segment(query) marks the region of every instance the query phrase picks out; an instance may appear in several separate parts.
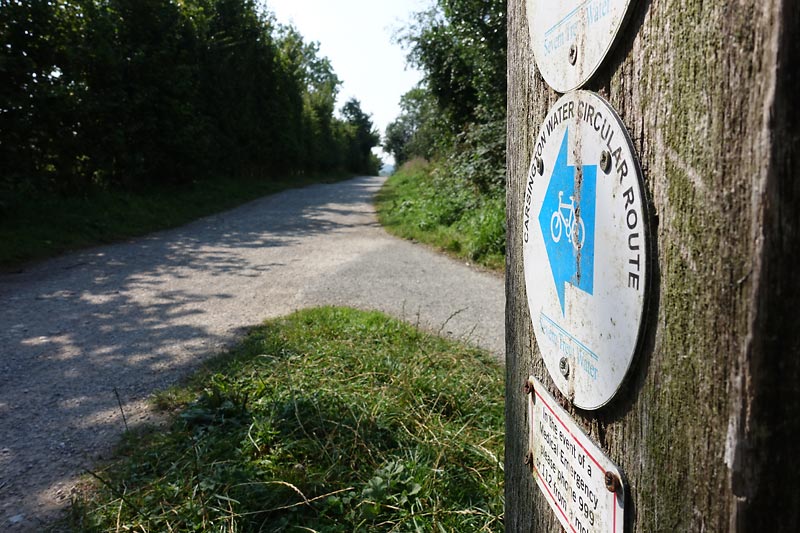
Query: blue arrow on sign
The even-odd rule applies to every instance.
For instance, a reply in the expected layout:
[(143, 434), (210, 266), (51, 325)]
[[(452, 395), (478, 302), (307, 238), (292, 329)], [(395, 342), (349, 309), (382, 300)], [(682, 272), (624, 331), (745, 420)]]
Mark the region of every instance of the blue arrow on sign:
[(565, 315), (565, 288), (568, 283), (589, 294), (593, 294), (595, 237), (595, 224), (597, 173), (597, 165), (572, 166), (567, 164), (569, 127), (565, 132), (553, 171), (538, 218), (563, 315)]

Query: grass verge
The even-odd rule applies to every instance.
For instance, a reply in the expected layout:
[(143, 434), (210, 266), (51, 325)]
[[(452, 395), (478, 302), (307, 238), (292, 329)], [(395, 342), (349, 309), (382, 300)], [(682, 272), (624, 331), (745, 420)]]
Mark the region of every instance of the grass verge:
[(130, 192), (115, 190), (95, 190), (79, 196), (39, 196), (22, 201), (16, 206), (7, 208), (0, 217), (0, 268), (7, 270), (16, 269), (25, 262), (54, 256), (67, 251), (89, 246), (108, 243), (182, 225), (195, 219), (240, 205), (248, 201), (284, 190), (316, 183), (338, 181), (350, 177), (342, 175), (330, 178), (310, 177), (295, 177), (275, 180), (255, 179), (219, 179), (198, 181), (187, 187), (155, 187), (139, 192)]
[(96, 473), (96, 488), (73, 503), (67, 526), (76, 531), (326, 531), (501, 531), (503, 506), (503, 380), (501, 367), (486, 353), (426, 333), (378, 313), (339, 308), (323, 308), (295, 313), (253, 329), (243, 342), (196, 375), (188, 385), (158, 395), (159, 406), (180, 411), (168, 431), (130, 433), (118, 450), (119, 460)]
[(482, 195), (462, 181), (447, 178), (433, 165), (421, 160), (413, 160), (402, 167), (388, 180), (378, 195), (377, 208), (380, 222), (390, 232), (403, 238), (411, 239), (428, 244), (460, 257), (466, 258), (496, 271), (501, 271), (504, 266), (505, 242), (505, 196)]

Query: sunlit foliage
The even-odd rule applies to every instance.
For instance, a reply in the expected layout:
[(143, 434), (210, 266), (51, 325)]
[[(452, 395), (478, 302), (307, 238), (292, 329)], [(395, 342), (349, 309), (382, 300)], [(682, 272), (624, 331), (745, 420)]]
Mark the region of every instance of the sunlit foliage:
[(356, 173), (378, 172), (369, 150), (378, 143), (369, 118), (355, 101), (340, 118), (335, 113), (334, 104), (340, 81), (315, 44), (306, 42), (293, 28), (280, 26), (271, 14), (253, 0), (0, 0), (0, 163), (0, 211), (24, 197), (44, 193), (78, 194), (95, 187), (141, 188), (156, 183), (184, 184), (210, 175), (259, 176), (344, 170)]

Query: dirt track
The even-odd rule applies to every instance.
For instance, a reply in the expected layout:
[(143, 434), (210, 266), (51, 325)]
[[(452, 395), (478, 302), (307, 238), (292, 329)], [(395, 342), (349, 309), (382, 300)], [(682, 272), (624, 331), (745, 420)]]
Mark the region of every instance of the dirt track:
[(115, 393), (119, 393), (130, 426), (150, 420), (145, 400), (150, 393), (173, 383), (205, 358), (236, 339), (247, 326), (305, 307), (330, 304), (381, 310), (428, 328), (479, 344), (500, 356), (503, 352), (504, 306), (502, 279), (387, 235), (376, 223), (371, 201), (383, 178), (360, 178), (335, 185), (320, 185), (278, 194), (179, 228), (121, 244), (92, 249), (38, 264), (18, 274), (0, 275), (0, 531), (34, 531), (64, 508), (78, 475), (106, 454), (124, 429)]

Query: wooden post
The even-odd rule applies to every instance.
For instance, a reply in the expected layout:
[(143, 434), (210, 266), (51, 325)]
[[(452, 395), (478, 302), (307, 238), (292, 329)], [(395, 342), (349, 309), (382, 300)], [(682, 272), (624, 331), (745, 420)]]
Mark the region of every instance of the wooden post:
[[(800, 267), (800, 74), (800, 10), (791, 2), (780, 0), (640, 0), (598, 74), (583, 87), (601, 94), (612, 104), (626, 125), (640, 159), (650, 203), (654, 274), (644, 349), (639, 351), (623, 388), (606, 408), (590, 412), (572, 411), (573, 417), (627, 476), (627, 531), (799, 531), (800, 527)], [(538, 73), (531, 53), (525, 0), (508, 1), (508, 174), (506, 485), (506, 531), (514, 532), (562, 530), (523, 462), (527, 448), (526, 401), (522, 387), (529, 373), (538, 377), (558, 399), (559, 394), (542, 363), (535, 340), (525, 292), (521, 230), (524, 189), (535, 136), (549, 108), (561, 96), (549, 88)]]

